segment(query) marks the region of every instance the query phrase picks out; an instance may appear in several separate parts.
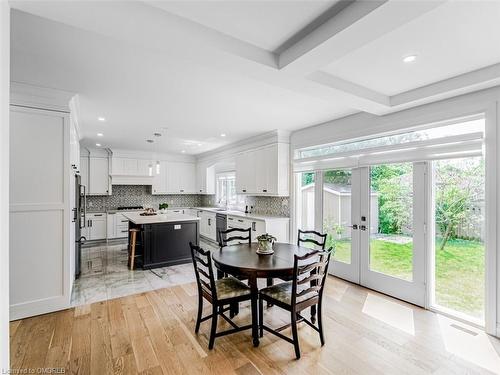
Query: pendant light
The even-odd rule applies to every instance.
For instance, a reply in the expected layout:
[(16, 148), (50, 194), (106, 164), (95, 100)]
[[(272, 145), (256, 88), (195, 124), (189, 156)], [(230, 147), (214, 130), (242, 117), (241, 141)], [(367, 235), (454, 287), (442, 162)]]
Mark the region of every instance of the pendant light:
[[(156, 161), (156, 174), (159, 175), (160, 173), (161, 168), (160, 167), (160, 160), (158, 159)], [(157, 132), (153, 134), (155, 135), (154, 136), (159, 138), (160, 136), (161, 138), (162, 134)], [(158, 146), (157, 145), (157, 150), (156, 154), (157, 158), (158, 158), (159, 142), (157, 142)]]

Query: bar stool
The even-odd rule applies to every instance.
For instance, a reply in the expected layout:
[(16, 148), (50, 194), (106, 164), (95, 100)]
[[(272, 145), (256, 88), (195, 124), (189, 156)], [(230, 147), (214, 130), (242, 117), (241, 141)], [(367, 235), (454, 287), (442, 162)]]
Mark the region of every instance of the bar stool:
[(128, 262), (131, 270), (135, 269), (134, 268), (135, 255), (135, 251), (137, 240), (137, 233), (141, 231), (139, 230), (141, 229), (133, 228), (129, 230), (129, 231), (131, 235), (131, 242), (129, 256)]

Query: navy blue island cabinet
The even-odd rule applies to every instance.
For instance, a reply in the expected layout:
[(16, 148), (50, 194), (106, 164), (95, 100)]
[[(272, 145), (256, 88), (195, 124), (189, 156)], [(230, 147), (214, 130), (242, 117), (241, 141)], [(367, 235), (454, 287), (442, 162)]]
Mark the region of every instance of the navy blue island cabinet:
[(199, 219), (196, 217), (180, 214), (159, 215), (151, 217), (136, 217), (139, 215), (134, 213), (133, 215), (126, 215), (129, 219), (129, 228), (134, 228), (141, 229), (137, 236), (136, 253), (138, 266), (142, 266), (143, 269), (150, 269), (192, 262), (191, 261), (191, 253), (189, 243), (199, 245)]

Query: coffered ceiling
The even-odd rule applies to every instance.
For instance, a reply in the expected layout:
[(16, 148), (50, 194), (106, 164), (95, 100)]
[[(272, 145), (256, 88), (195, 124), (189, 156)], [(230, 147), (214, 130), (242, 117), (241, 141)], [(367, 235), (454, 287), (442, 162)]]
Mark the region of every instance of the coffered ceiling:
[[(160, 128), (167, 135), (161, 143), (162, 151), (196, 154), (273, 129), (294, 130), (361, 111), (382, 115), (405, 108), (500, 84), (500, 2), (480, 1), (207, 1), (90, 2), (84, 1), (13, 1), (12, 38), (12, 74), (14, 80), (72, 91), (79, 94), (83, 136), (89, 144), (95, 143), (97, 131), (105, 134), (99, 142), (109, 147), (147, 149), (144, 140)], [(409, 55), (416, 55), (415, 61), (406, 64), (402, 59)], [(106, 122), (98, 122), (98, 116), (106, 116)]]

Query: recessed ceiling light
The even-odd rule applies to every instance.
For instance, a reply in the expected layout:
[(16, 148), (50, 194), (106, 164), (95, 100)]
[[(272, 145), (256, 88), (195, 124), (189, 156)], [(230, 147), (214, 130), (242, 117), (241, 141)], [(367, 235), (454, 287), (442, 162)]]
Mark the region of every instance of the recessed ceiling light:
[(98, 117), (98, 121), (105, 122), (106, 120), (106, 118), (104, 117)]
[(226, 134), (225, 133), (221, 133), (220, 136), (222, 137), (226, 137)]
[(202, 144), (200, 143), (198, 143), (197, 146), (202, 146)]
[(102, 145), (100, 143), (96, 143), (96, 146), (99, 147)]
[(417, 56), (418, 55), (408, 55), (404, 57), (403, 58), (403, 62), (408, 63), (414, 62), (416, 60)]
[(103, 137), (103, 133), (97, 133), (98, 138), (99, 137)]
[(187, 151), (183, 150), (180, 152), (184, 153)]

